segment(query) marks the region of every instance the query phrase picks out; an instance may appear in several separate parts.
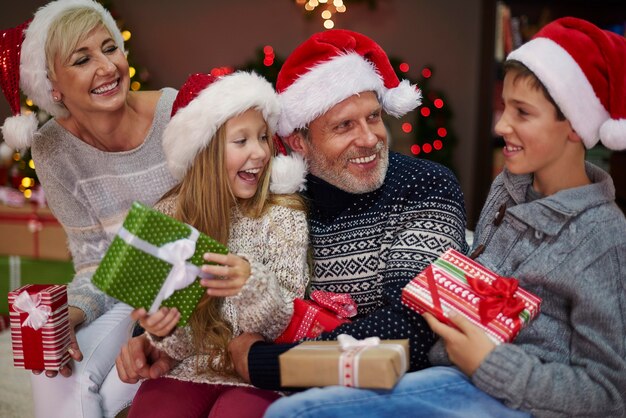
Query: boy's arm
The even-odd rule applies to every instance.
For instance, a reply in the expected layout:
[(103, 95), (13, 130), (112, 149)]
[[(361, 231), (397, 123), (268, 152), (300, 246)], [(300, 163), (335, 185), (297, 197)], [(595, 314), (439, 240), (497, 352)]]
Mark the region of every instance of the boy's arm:
[[(571, 285), (564, 285), (561, 292), (571, 295), (572, 305), (566, 318), (549, 318), (553, 321), (564, 320), (571, 324), (572, 328), (569, 338), (570, 358), (568, 363), (548, 361), (533, 354), (531, 345), (502, 344), (496, 347), (485, 359), (472, 377), (472, 382), (483, 391), (501, 400), (509, 407), (522, 409), (538, 416), (572, 416), (575, 411), (577, 416), (612, 417), (624, 416), (626, 409), (626, 290), (626, 244), (621, 244), (597, 258), (592, 265), (571, 275)], [(602, 246), (589, 240), (588, 246)], [(529, 329), (521, 332), (533, 332)], [(581, 251), (591, 251), (585, 248)]]

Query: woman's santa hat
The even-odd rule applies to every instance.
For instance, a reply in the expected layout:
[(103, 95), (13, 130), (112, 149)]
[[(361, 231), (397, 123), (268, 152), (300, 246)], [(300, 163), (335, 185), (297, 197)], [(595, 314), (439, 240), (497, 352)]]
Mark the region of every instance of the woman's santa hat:
[(279, 73), (276, 85), (282, 107), (282, 113), (279, 120), (278, 131), (279, 136), (287, 136), (297, 129), (302, 128), (337, 104), (355, 94), (368, 91), (375, 91), (385, 111), (392, 116), (399, 117), (416, 108), (421, 102), (421, 92), (407, 80), (400, 81), (394, 71), (384, 50), (371, 39), (359, 33), (347, 30), (334, 29), (314, 34), (292, 52), (283, 65)]
[[(190, 76), (179, 91), (172, 108), (172, 117), (163, 133), (163, 146), (169, 169), (174, 178), (181, 180), (188, 170), (199, 152), (208, 146), (218, 129), (231, 118), (253, 108), (261, 112), (270, 130), (275, 132), (280, 114), (280, 105), (276, 94), (271, 84), (262, 77), (254, 73), (236, 72), (225, 76), (215, 77), (209, 74), (195, 74)], [(282, 194), (293, 193), (304, 189), (306, 165), (302, 157), (294, 154), (290, 156), (282, 155), (275, 157), (272, 166), (270, 190), (274, 193)]]
[[(40, 108), (55, 117), (67, 117), (67, 111), (63, 104), (54, 101), (52, 97), (52, 85), (48, 77), (45, 48), (50, 28), (58, 19), (69, 11), (80, 8), (91, 8), (101, 16), (103, 23), (120, 49), (124, 50), (124, 42), (120, 31), (110, 13), (100, 4), (91, 0), (56, 0), (38, 9), (29, 25), (27, 22), (15, 28), (2, 32), (0, 39), (0, 53), (3, 60), (0, 75), (4, 93), (11, 106), (14, 116), (7, 118), (2, 128), (4, 138), (8, 145), (15, 149), (24, 149), (30, 146), (38, 125), (35, 115), (31, 113), (22, 115), (19, 104), (20, 98), (18, 84), (26, 95)], [(5, 84), (11, 88), (5, 89)]]
[(615, 150), (626, 149), (626, 38), (611, 32), (603, 30), (584, 20), (571, 17), (565, 17), (554, 21), (544, 27), (528, 42), (509, 54), (506, 60), (516, 60), (528, 67), (542, 83), (584, 143), (587, 148), (591, 148), (599, 141), (608, 148)]

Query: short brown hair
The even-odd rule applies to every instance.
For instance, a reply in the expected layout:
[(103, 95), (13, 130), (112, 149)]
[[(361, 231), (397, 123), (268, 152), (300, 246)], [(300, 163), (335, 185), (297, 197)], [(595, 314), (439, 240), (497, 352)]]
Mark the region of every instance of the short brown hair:
[(555, 107), (557, 120), (562, 121), (567, 119), (548, 91), (545, 86), (533, 72), (525, 65), (519, 61), (515, 60), (507, 60), (504, 64), (503, 69), (505, 75), (509, 73), (513, 73), (513, 81), (516, 82), (520, 79), (527, 80), (530, 84), (531, 88), (540, 90), (548, 101)]

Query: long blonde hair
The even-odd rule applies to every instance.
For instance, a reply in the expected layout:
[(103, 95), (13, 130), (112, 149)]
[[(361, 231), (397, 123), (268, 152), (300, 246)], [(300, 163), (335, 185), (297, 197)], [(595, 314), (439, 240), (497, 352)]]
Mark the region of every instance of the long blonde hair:
[[(303, 199), (298, 195), (274, 195), (269, 192), (271, 165), (271, 158), (260, 177), (259, 185), (254, 196), (248, 199), (237, 199), (232, 191), (227, 177), (225, 160), (226, 134), (225, 123), (218, 129), (208, 145), (197, 154), (193, 162), (180, 183), (163, 197), (176, 196), (176, 206), (174, 218), (191, 225), (224, 245), (228, 245), (232, 213), (236, 206), (246, 216), (253, 218), (261, 217), (272, 205), (282, 205), (298, 210), (306, 210)], [(227, 346), (233, 336), (231, 327), (221, 316), (222, 297), (210, 297), (205, 294), (190, 319), (189, 325), (192, 332), (192, 341), (196, 352), (209, 355), (209, 360), (206, 366), (197, 364), (198, 373), (215, 372), (222, 374), (235, 374)], [(274, 154), (274, 146), (270, 139), (270, 155)]]

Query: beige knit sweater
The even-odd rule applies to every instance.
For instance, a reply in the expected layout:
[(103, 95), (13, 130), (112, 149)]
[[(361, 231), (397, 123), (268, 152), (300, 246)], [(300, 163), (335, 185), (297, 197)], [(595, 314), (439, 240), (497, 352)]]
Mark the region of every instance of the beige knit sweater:
[[(251, 274), (248, 280), (238, 295), (225, 298), (222, 308), (222, 316), (232, 327), (234, 337), (244, 332), (258, 332), (268, 340), (273, 340), (282, 332), (289, 322), (293, 312), (293, 299), (304, 296), (309, 277), (309, 271), (307, 263), (308, 229), (305, 213), (281, 206), (272, 206), (264, 216), (254, 219), (243, 216), (236, 208), (233, 212), (228, 246), (229, 251), (245, 258), (250, 262)], [(180, 362), (167, 376), (181, 380), (203, 383), (238, 385), (248, 385), (236, 377), (207, 374), (197, 375), (197, 364), (205, 365), (209, 359), (207, 355), (200, 355), (194, 352), (190, 327), (186, 327), (176, 328), (172, 334), (162, 339), (149, 337), (155, 346)], [(154, 208), (170, 216), (174, 213), (174, 197), (158, 203)]]

